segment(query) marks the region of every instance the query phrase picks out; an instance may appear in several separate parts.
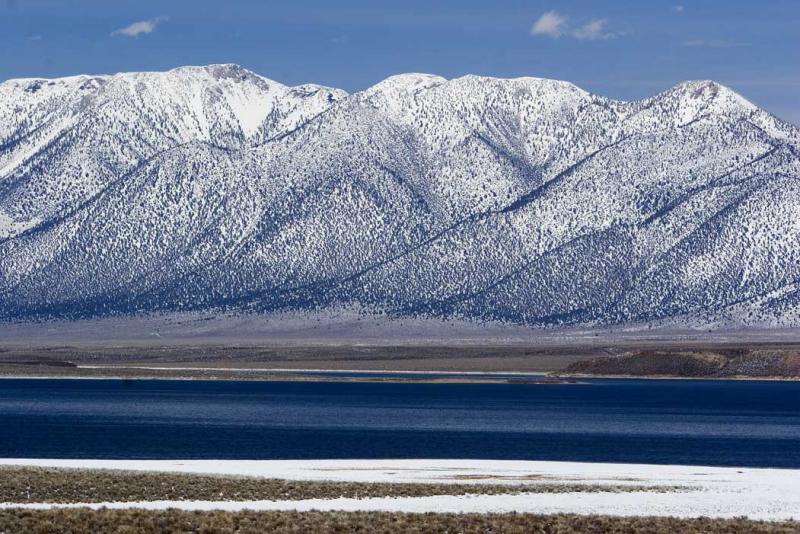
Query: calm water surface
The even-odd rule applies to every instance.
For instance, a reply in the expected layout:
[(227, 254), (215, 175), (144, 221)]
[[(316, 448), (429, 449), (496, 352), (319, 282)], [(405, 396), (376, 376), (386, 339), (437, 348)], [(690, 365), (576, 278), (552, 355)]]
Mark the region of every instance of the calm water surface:
[(0, 379), (0, 457), (83, 458), (220, 458), (277, 459), (302, 458), (485, 458), (790, 467), (800, 467), (800, 382), (592, 379), (580, 384), (460, 384), (132, 380)]

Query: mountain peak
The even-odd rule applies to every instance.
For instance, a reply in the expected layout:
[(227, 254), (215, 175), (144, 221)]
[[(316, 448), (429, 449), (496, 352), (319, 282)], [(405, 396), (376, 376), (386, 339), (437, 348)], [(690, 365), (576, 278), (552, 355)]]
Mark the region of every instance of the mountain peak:
[[(203, 72), (214, 78), (221, 79), (246, 80), (249, 79), (263, 79), (265, 78), (237, 64), (228, 63), (222, 64), (212, 64), (200, 66), (184, 66), (175, 68), (167, 72), (174, 73), (194, 73)], [(271, 82), (276, 84), (279, 82)]]
[(735, 108), (744, 109), (748, 111), (756, 110), (756, 106), (733, 90), (713, 80), (691, 80), (676, 84), (675, 86), (661, 95), (673, 95), (681, 101), (682, 105), (692, 107), (716, 108), (716, 111), (731, 111)]
[(570, 82), (562, 80), (531, 76), (523, 76), (508, 78), (470, 74), (466, 74), (452, 81), (468, 81), (473, 83), (494, 84), (520, 84), (532, 86), (539, 86), (548, 87), (556, 89), (564, 89), (573, 91), (586, 92), (585, 90)]
[(447, 82), (447, 80), (441, 76), (421, 73), (405, 73), (403, 74), (393, 75), (362, 91), (363, 96), (371, 96), (377, 94), (395, 95), (408, 94), (416, 94), (420, 92), (437, 86)]

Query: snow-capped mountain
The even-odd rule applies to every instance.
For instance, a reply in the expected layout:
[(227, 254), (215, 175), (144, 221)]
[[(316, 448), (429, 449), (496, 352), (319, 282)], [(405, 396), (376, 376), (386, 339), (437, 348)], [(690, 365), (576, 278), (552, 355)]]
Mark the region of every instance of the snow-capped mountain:
[(455, 317), (536, 325), (637, 323), (655, 321), (720, 321), (749, 324), (800, 324), (800, 132), (713, 81), (687, 82), (646, 100), (625, 103), (593, 95), (569, 83), (535, 78), (501, 79), (470, 76), (449, 80), (426, 74), (399, 74), (356, 94), (314, 85), (287, 87), (231, 64), (180, 68), (168, 72), (15, 80), (0, 84), (0, 317), (79, 316), (214, 309), (260, 312), (356, 308), (389, 315)]

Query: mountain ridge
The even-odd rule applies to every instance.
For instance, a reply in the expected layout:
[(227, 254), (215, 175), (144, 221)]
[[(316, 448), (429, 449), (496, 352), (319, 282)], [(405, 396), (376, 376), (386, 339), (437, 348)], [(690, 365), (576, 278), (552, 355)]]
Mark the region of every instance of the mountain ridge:
[[(13, 80), (17, 92), (40, 86), (19, 100), (0, 98), (0, 317), (77, 316), (214, 309), (268, 312), (358, 305), (391, 316), (428, 316), (507, 321), (519, 324), (611, 324), (670, 320), (792, 325), (800, 314), (797, 181), (800, 176), (799, 132), (725, 87), (707, 80), (685, 82), (645, 100), (623, 102), (591, 94), (568, 82), (531, 78), (507, 79), (465, 76), (451, 80), (424, 74), (397, 75), (354, 94), (311, 84), (288, 88), (233, 64), (150, 72), (68, 78), (84, 95), (51, 102), (52, 79)], [(2, 83), (0, 95), (8, 93), (11, 82)]]

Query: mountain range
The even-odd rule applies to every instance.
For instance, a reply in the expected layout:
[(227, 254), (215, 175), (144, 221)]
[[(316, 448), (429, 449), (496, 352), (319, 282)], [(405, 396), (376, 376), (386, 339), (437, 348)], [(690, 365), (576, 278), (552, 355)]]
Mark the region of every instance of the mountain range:
[(212, 65), (167, 71), (45, 79), (13, 79), (0, 84), (0, 319), (69, 318), (218, 310), (261, 314), (352, 309), (388, 317), (431, 317), (504, 322), (529, 326), (670, 323), (800, 326), (800, 129), (766, 112), (724, 86), (711, 81), (688, 81), (645, 100), (624, 102), (589, 93), (568, 82), (536, 78), (499, 79), (470, 75), (450, 80), (427, 74), (398, 74), (356, 94), (312, 84), (288, 87), (235, 65)]

